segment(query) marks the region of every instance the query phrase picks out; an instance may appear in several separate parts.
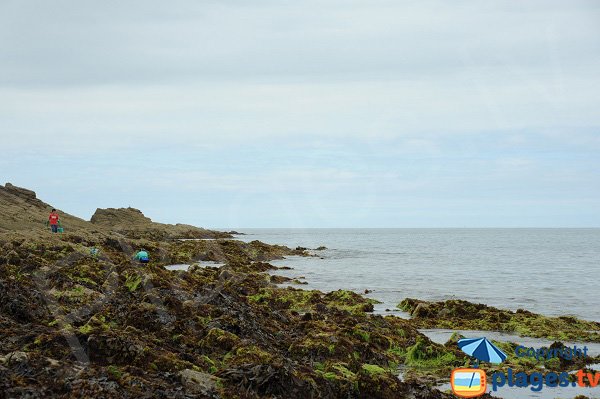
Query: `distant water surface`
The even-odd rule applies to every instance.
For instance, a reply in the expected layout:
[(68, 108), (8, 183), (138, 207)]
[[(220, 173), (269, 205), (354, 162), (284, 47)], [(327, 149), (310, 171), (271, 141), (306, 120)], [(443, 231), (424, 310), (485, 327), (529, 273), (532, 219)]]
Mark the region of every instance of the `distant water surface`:
[(369, 296), (382, 301), (377, 310), (391, 309), (405, 297), (433, 300), (458, 298), (513, 310), (520, 308), (547, 315), (574, 315), (585, 319), (600, 321), (600, 229), (236, 229), (248, 235), (236, 237), (244, 241), (259, 240), (267, 243), (314, 248), (323, 245), (329, 249), (315, 252), (324, 259), (293, 257), (271, 263), (290, 266), (295, 270), (276, 272), (291, 277), (304, 276), (309, 284), (300, 287), (328, 291), (342, 288), (362, 292), (366, 289), (373, 291)]

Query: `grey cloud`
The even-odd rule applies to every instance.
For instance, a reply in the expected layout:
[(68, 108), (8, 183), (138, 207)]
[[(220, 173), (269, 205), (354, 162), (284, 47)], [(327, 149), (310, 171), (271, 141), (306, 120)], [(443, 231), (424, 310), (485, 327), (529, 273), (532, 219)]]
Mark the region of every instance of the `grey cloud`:
[(20, 0), (4, 2), (0, 7), (0, 49), (2, 56), (0, 67), (0, 86), (44, 86), (192, 82), (223, 80), (305, 80), (416, 79), (432, 75), (452, 75), (466, 68), (503, 68), (512, 64), (537, 73), (546, 71), (557, 63), (567, 72), (575, 69), (586, 75), (599, 67), (598, 6), (587, 2), (535, 2), (506, 4), (501, 2), (392, 2), (324, 1), (281, 2), (133, 1), (121, 2)]

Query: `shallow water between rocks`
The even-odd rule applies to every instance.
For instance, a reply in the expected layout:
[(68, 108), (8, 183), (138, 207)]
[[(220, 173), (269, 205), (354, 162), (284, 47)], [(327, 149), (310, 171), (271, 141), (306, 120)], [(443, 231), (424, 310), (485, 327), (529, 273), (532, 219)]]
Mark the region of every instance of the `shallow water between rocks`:
[(176, 264), (164, 266), (166, 270), (177, 271), (187, 271), (192, 265), (196, 265), (200, 267), (219, 267), (224, 265), (223, 263), (211, 262), (195, 262), (197, 263), (187, 264)]

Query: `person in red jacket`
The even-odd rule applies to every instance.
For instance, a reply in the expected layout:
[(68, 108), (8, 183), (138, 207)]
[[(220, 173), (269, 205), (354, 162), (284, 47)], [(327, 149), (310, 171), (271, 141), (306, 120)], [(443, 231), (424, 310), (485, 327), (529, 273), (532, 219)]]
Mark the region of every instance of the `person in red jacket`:
[(55, 209), (52, 209), (52, 210), (49, 216), (49, 222), (51, 229), (53, 233), (57, 233), (58, 231), (59, 220), (59, 216)]

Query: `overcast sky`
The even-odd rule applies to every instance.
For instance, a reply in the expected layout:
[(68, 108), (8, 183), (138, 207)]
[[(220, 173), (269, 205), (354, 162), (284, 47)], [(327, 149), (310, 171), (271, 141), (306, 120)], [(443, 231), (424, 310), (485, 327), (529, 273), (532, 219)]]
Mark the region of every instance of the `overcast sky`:
[(210, 227), (433, 227), (600, 226), (600, 1), (318, 1), (180, 0), (174, 1), (0, 0), (0, 126), (4, 156), (0, 158), (1, 179), (36, 190), (40, 198), (63, 210), (88, 219), (97, 207), (134, 206), (156, 221), (189, 223)]

